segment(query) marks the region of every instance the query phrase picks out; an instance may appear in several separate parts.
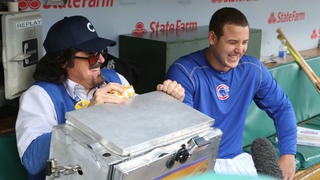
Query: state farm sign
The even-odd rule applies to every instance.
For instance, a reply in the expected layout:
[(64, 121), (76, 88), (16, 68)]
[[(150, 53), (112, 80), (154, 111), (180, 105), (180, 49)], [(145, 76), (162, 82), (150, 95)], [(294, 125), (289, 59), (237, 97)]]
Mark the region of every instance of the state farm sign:
[[(68, 0), (66, 5), (44, 5), (43, 3), (42, 8), (44, 9), (57, 8), (61, 9), (62, 8), (83, 8), (90, 7), (88, 8), (107, 7), (113, 7), (114, 1), (115, 0)], [(26, 10), (29, 8), (33, 10), (39, 9), (41, 7), (41, 3), (40, 0), (18, 0), (19, 4), (19, 8), (22, 10)]]
[[(281, 23), (290, 22), (301, 21), (305, 19), (305, 12), (297, 12), (294, 10), (291, 12), (281, 12), (281, 11), (277, 13), (274, 12), (271, 12), (269, 17), (268, 20), (268, 24), (272, 24)], [(276, 15), (277, 14), (277, 17)]]
[[(196, 21), (190, 22), (185, 22), (179, 19), (174, 22), (167, 21), (165, 22), (155, 21), (151, 21), (149, 25), (149, 28), (151, 32), (156, 32), (161, 31), (159, 32), (178, 30), (196, 30), (197, 28), (197, 23)], [(140, 33), (144, 33), (148, 31), (145, 27), (143, 22), (138, 22), (137, 24), (136, 22), (135, 29), (131, 32), (134, 34)]]

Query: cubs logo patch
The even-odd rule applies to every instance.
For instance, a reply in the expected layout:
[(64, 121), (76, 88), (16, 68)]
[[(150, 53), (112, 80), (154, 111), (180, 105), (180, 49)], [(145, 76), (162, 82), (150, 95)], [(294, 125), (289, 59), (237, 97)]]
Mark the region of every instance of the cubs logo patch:
[(221, 100), (225, 100), (229, 98), (229, 91), (230, 91), (228, 86), (224, 84), (220, 84), (216, 89), (216, 93), (219, 99)]
[(75, 108), (76, 110), (80, 109), (87, 108), (89, 104), (89, 101), (83, 100), (79, 101), (77, 104), (76, 102)]

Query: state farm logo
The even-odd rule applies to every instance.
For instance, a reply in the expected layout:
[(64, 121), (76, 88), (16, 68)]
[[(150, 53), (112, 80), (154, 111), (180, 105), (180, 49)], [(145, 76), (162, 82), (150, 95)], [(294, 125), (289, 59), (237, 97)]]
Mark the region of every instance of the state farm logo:
[(137, 37), (143, 38), (142, 37), (146, 34), (144, 33), (147, 33), (147, 29), (145, 28), (143, 23), (142, 22), (138, 22), (135, 26), (135, 28), (131, 33)]
[(132, 32), (132, 34), (145, 33), (147, 32), (147, 29), (145, 29), (144, 24), (142, 22), (138, 22), (135, 27), (136, 29), (135, 28)]
[(114, 1), (115, 0), (68, 0), (67, 3), (68, 4), (62, 5), (43, 5), (44, 10), (45, 9), (48, 9), (52, 7), (55, 8), (73, 8), (84, 8), (88, 7), (90, 8), (107, 7), (113, 7)]
[(268, 20), (268, 24), (273, 24), (277, 22), (275, 21), (277, 21), (275, 17), (274, 13), (273, 11), (270, 15), (269, 19)]
[[(156, 32), (160, 31), (161, 32), (179, 30), (196, 30), (197, 28), (197, 22), (184, 22), (181, 20), (176, 20), (176, 22), (175, 23), (171, 23), (168, 21), (165, 22), (167, 23), (162, 23), (159, 21), (151, 21), (149, 25), (151, 32)], [(130, 33), (135, 34), (147, 33), (145, 32), (149, 31), (145, 28), (143, 23), (142, 22), (138, 22), (137, 24), (136, 22), (135, 29)]]
[[(59, 8), (59, 9), (64, 8), (84, 8), (89, 7), (89, 8), (108, 7), (113, 7), (114, 1), (115, 0), (89, 0), (91, 1), (85, 0), (68, 0), (66, 5), (42, 5), (43, 9), (47, 9), (54, 8), (54, 9)], [(41, 7), (41, 3), (40, 0), (18, 0), (19, 4), (19, 8), (22, 10), (25, 10), (29, 8), (33, 10), (36, 10), (40, 8)]]
[(275, 12), (271, 12), (269, 17), (268, 20), (268, 24), (284, 23), (285, 22), (299, 21), (304, 20), (305, 16), (305, 12), (301, 12), (299, 13), (294, 10), (295, 11), (284, 13), (286, 12), (278, 12), (277, 16), (276, 17)]
[(313, 31), (310, 37), (312, 41), (313, 40), (319, 38), (320, 38), (320, 29), (318, 29), (318, 31), (315, 29), (313, 29)]
[(182, 20), (178, 20), (174, 23), (170, 23), (168, 20), (166, 23), (162, 23), (158, 21), (152, 21), (149, 26), (152, 32), (163, 31), (181, 30), (190, 30), (197, 29), (197, 22), (182, 22)]
[(21, 10), (25, 10), (29, 8), (33, 10), (39, 9), (41, 5), (41, 4), (40, 0), (18, 0), (19, 6), (19, 7)]

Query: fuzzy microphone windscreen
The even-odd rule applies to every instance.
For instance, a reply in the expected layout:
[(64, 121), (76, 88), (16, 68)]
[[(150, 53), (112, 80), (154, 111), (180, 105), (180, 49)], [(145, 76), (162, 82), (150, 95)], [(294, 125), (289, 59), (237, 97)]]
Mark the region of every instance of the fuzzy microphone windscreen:
[(251, 146), (251, 152), (255, 167), (256, 167), (257, 171), (258, 174), (262, 174), (272, 176), (276, 178), (282, 179), (282, 172), (279, 166), (277, 156), (275, 151), (271, 143), (268, 139), (261, 137), (256, 139), (255, 139)]

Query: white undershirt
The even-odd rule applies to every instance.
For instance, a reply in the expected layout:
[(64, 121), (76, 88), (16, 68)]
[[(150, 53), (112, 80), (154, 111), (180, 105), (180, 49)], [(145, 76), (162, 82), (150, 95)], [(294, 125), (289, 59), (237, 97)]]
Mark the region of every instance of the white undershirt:
[[(25, 92), (21, 95), (20, 99), (20, 103), (19, 110), (16, 122), (16, 131), (17, 145), (20, 158), (22, 158), (23, 154), (31, 142), (35, 139), (43, 134), (51, 132), (53, 126), (58, 124), (57, 117), (53, 103), (50, 97), (45, 90), (41, 87), (37, 85), (33, 85)], [(87, 96), (83, 87), (69, 79), (64, 82), (64, 85), (68, 93), (73, 99), (76, 94), (81, 100), (86, 100), (90, 101), (96, 89), (97, 88), (91, 89)], [(122, 84), (127, 87), (129, 84), (128, 82), (122, 75), (118, 74)]]
[(256, 176), (258, 175), (256, 169), (254, 165), (254, 162), (251, 155), (245, 152), (244, 152), (231, 159), (216, 159), (215, 167), (214, 168), (214, 172), (217, 174), (240, 175), (243, 176)]

